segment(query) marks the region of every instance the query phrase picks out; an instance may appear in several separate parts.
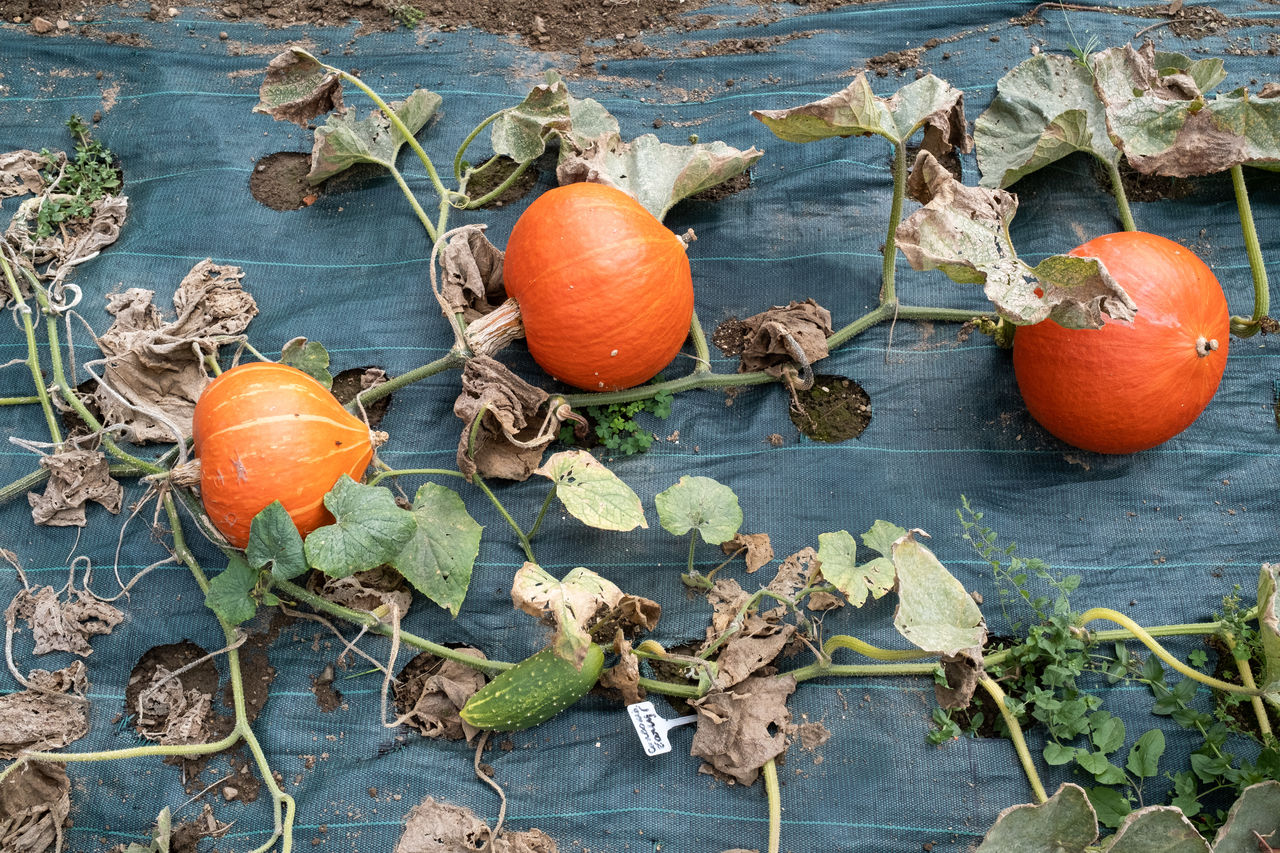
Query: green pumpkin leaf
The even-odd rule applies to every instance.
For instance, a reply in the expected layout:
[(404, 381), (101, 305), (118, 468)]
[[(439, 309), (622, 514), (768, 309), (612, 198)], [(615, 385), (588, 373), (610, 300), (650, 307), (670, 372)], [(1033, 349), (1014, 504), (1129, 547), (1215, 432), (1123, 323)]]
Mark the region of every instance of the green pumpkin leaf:
[(300, 48), (292, 48), (274, 57), (269, 64), (259, 92), (260, 102), (253, 108), (254, 112), (270, 115), (277, 120), (286, 120), (307, 129), (312, 119), (334, 110), (341, 110), (343, 105), (340, 74), (327, 68), (315, 56)]
[(389, 561), (413, 587), (456, 617), (467, 593), (475, 561), (479, 552), (482, 528), (468, 513), (461, 498), (450, 489), (429, 482), (420, 487), (414, 499), (412, 517), (415, 521), (413, 533), (399, 553)]
[(327, 389), (332, 387), (333, 377), (329, 370), (330, 356), (325, 347), (317, 341), (310, 341), (304, 337), (298, 337), (286, 343), (282, 349), (280, 362), (299, 369), (315, 379)]
[(861, 566), (856, 563), (856, 539), (846, 531), (842, 530), (832, 533), (819, 534), (818, 556), (822, 578), (836, 587), (854, 607), (861, 607), (870, 597), (878, 599), (894, 587), (895, 573), (892, 561), (884, 557), (876, 558)]
[(211, 578), (205, 600), (206, 605), (222, 620), (232, 626), (238, 625), (252, 618), (256, 614), (257, 603), (252, 594), (260, 579), (260, 572), (252, 567), (237, 553), (230, 558), (226, 569)]
[(1045, 53), (1027, 59), (997, 81), (997, 93), (988, 109), (977, 118), (974, 125), (974, 142), (981, 175), (980, 186), (1006, 188), (1024, 176), (1074, 152), (1084, 151), (1109, 164), (1119, 165), (1121, 154), (1109, 138), (1103, 104), (1095, 90), (1093, 74), (1075, 58)]
[(884, 557), (891, 557), (893, 544), (908, 533), (906, 529), (894, 524), (878, 519), (869, 530), (860, 536), (864, 545)]
[(1159, 762), (1165, 750), (1166, 744), (1164, 733), (1158, 729), (1152, 729), (1143, 734), (1131, 747), (1125, 767), (1135, 776), (1140, 779), (1150, 778), (1157, 775)]
[(570, 450), (553, 454), (533, 473), (549, 478), (555, 485), (556, 495), (569, 513), (588, 526), (606, 530), (627, 531), (648, 526), (640, 499), (633, 490), (588, 452), (577, 450)]
[(1133, 812), (1126, 816), (1106, 848), (1106, 853), (1210, 853), (1210, 847), (1180, 809), (1169, 806), (1157, 805), (1143, 808)]
[(362, 485), (344, 474), (324, 499), (325, 506), (335, 518), (336, 523), (318, 528), (305, 538), (304, 547), (308, 563), (330, 577), (342, 578), (375, 568), (394, 559), (414, 535), (417, 527), (414, 515), (398, 506), (392, 493), (387, 488)]
[(700, 476), (682, 476), (678, 483), (655, 496), (655, 502), (662, 527), (674, 535), (681, 536), (695, 529), (707, 544), (718, 545), (733, 538), (743, 523), (743, 516), (736, 494), (728, 487), (711, 478)]
[(1261, 683), (1268, 691), (1267, 700), (1280, 706), (1280, 564), (1264, 564), (1261, 569), (1258, 590), (1258, 626), (1263, 656)]
[(1280, 781), (1272, 779), (1252, 785), (1245, 789), (1229, 810), (1227, 818), (1215, 838), (1213, 848), (1214, 853), (1258, 853), (1258, 836), (1274, 840), (1280, 837)]
[(1073, 784), (1063, 784), (1045, 803), (1038, 805), (1016, 805), (1002, 811), (975, 853), (1083, 853), (1098, 837), (1097, 819), (1089, 798), (1081, 787)]
[[(365, 119), (357, 119), (353, 112), (331, 115), (325, 125), (316, 129), (312, 155), (312, 167), (308, 177), (311, 182), (318, 183), (357, 164), (368, 163), (390, 168), (394, 165), (401, 148), (408, 139), (381, 110), (374, 109)], [(412, 135), (416, 135), (435, 113), (442, 102), (442, 96), (424, 89), (417, 89), (406, 100), (389, 103), (390, 107)]]
[(781, 110), (756, 110), (751, 114), (761, 121), (777, 136), (786, 141), (801, 143), (836, 137), (879, 135), (896, 144), (904, 143), (922, 127), (931, 127), (946, 144), (933, 150), (940, 154), (953, 147), (969, 150), (964, 131), (963, 92), (930, 73), (904, 86), (890, 98), (880, 98), (873, 93), (865, 73), (859, 73), (846, 88), (826, 98), (797, 107)]
[(300, 576), (308, 569), (302, 538), (290, 516), (278, 499), (263, 509), (252, 519), (250, 533), (245, 553), (249, 565), (256, 569), (264, 569), (270, 563), (272, 575), (285, 581)]
[(1056, 254), (1032, 268), (1018, 258), (1009, 235), (1009, 226), (1017, 208), (1017, 198), (1006, 191), (964, 186), (930, 154), (922, 151), (917, 159), (912, 181), (921, 181), (916, 193), (928, 202), (900, 224), (896, 232), (897, 242), (913, 268), (920, 270), (938, 269), (958, 283), (983, 284), (985, 294), (1003, 317), (1016, 324), (1031, 324), (1050, 318), (1068, 328), (1101, 328), (1103, 312), (1116, 320), (1132, 320), (1138, 307), (1098, 260)]
[(1206, 91), (1226, 78), (1219, 60), (1193, 62), (1180, 54), (1157, 52), (1150, 41), (1138, 50), (1129, 45), (1104, 51), (1091, 58), (1090, 64), (1111, 132), (1130, 164), (1139, 172), (1175, 177), (1186, 177), (1219, 173), (1239, 165), (1280, 168), (1280, 94), (1273, 86), (1253, 95), (1243, 88), (1208, 99)]
[(974, 599), (928, 548), (917, 541), (913, 531), (897, 541), (892, 548), (892, 562), (896, 573), (899, 602), (894, 617), (894, 625), (903, 636), (924, 651), (952, 657), (967, 651), (980, 650), (987, 637), (985, 621)]
[(592, 140), (603, 135), (618, 135), (619, 129), (617, 121), (597, 100), (573, 98), (559, 75), (552, 70), (545, 74), (546, 83), (536, 85), (519, 105), (502, 110), (490, 127), (491, 144), (495, 155), (508, 157), (517, 162), (531, 161), (541, 156), (552, 137), (562, 140), (562, 155), (585, 148)]
[(679, 145), (662, 142), (653, 134), (645, 134), (625, 144), (616, 133), (596, 139), (579, 153), (562, 157), (556, 175), (561, 184), (584, 181), (606, 184), (628, 193), (659, 220), (680, 200), (721, 183), (746, 171), (763, 156), (763, 152), (755, 148), (742, 151), (719, 141)]

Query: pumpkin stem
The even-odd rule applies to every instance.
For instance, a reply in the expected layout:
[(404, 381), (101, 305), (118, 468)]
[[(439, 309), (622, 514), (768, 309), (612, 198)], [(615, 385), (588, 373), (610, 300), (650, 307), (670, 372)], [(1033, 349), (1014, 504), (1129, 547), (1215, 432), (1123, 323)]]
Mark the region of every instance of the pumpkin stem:
[(1195, 347), (1197, 355), (1202, 358), (1207, 356), (1211, 352), (1216, 351), (1219, 347), (1219, 343), (1217, 339), (1207, 339), (1203, 336), (1199, 336), (1196, 341)]
[(490, 313), (486, 314), (469, 324), (465, 333), (465, 340), (472, 353), (479, 355), (492, 356), (512, 341), (524, 337), (525, 333), (518, 302), (514, 299), (509, 298)]

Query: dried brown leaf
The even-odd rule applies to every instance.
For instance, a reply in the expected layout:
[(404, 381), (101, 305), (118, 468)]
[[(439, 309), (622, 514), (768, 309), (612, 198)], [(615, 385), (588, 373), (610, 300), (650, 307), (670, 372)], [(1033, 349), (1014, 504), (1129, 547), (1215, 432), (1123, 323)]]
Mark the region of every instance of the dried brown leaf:
[(631, 644), (627, 639), (623, 631), (620, 629), (615, 632), (614, 643), (614, 651), (619, 657), (618, 662), (603, 672), (599, 680), (601, 686), (617, 690), (621, 693), (624, 704), (629, 705), (645, 700), (646, 693), (639, 683), (640, 676), (639, 659), (634, 653)]
[(323, 68), (317, 59), (304, 51), (288, 50), (274, 57), (268, 65), (260, 91), (260, 102), (253, 111), (270, 115), (277, 120), (289, 121), (306, 129), (311, 120), (328, 112), (343, 110), (341, 79), (336, 73)]
[(493, 245), (480, 228), (469, 228), (451, 237), (441, 252), (439, 260), (442, 272), (440, 287), (445, 301), (454, 313), (461, 312), (468, 322), (491, 312), (506, 299), (503, 277), (504, 252)]
[(186, 438), (190, 433), (195, 402), (209, 381), (203, 359), (217, 354), (218, 347), (230, 337), (241, 334), (258, 311), (254, 298), (241, 287), (242, 272), (238, 267), (217, 265), (207, 259), (194, 266), (177, 288), (172, 301), (178, 317), (166, 322), (152, 300), (155, 292), (136, 288), (108, 297), (108, 310), (116, 319), (97, 342), (106, 357), (102, 383), (93, 394), (107, 423), (126, 426), (132, 441), (174, 442), (179, 438), (165, 421), (172, 423)]
[(76, 591), (74, 600), (62, 600), (54, 587), (47, 586), (29, 590), (19, 590), (6, 610), (6, 622), (11, 628), (19, 618), (29, 624), (35, 643), (33, 653), (38, 655), (56, 651), (67, 652), (84, 657), (92, 653), (88, 637), (108, 634), (124, 619), (121, 610), (85, 591)]
[(752, 677), (726, 691), (717, 691), (692, 702), (699, 718), (690, 753), (705, 760), (702, 771), (745, 785), (751, 785), (758, 777), (760, 768), (769, 760), (780, 757), (787, 749), (791, 717), (785, 702), (797, 686), (795, 680), (788, 676)]
[[(45, 188), (45, 183), (39, 171), (45, 164), (44, 157), (37, 152), (23, 149), (0, 154), (0, 198), (28, 194), (40, 194)], [(65, 157), (60, 151), (59, 156)]]
[[(85, 695), (88, 688), (85, 664), (76, 660), (70, 667), (53, 672), (38, 670), (30, 674), (28, 689), (0, 696), (0, 759), (12, 759), (25, 750), (48, 750), (60, 748), (88, 734), (88, 703)], [(0, 849), (9, 850), (0, 841)]]
[(786, 558), (767, 588), (778, 595), (787, 598), (794, 598), (798, 591), (809, 585), (820, 565), (817, 552), (809, 546)]
[[(401, 673), (393, 688), (396, 706), (400, 711), (402, 721), (427, 737), (457, 740), (465, 738), (469, 741), (478, 731), (464, 722), (458, 713), (470, 697), (485, 685), (486, 679), (483, 673), (473, 667), (424, 652), (413, 659)], [(486, 656), (475, 648), (463, 648), (457, 651), (481, 659)]]
[(462, 390), (454, 405), (454, 412), (464, 423), (458, 447), (457, 462), (460, 471), (470, 480), (474, 474), (519, 481), (527, 480), (538, 467), (545, 449), (557, 435), (559, 419), (554, 413), (546, 415), (539, 414), (548, 400), (546, 392), (526, 382), (495, 359), (485, 356), (469, 358), (463, 371)]
[(339, 605), (353, 609), (368, 612), (384, 606), (388, 611), (397, 610), (402, 616), (408, 612), (412, 601), (412, 590), (401, 574), (389, 566), (380, 566), (371, 570), (354, 574), (344, 578), (334, 578), (315, 572), (308, 578), (308, 588), (317, 594)]
[(35, 264), (51, 264), (44, 274), (46, 278), (53, 277), (59, 268), (73, 266), (94, 257), (97, 253), (117, 240), (128, 213), (128, 199), (123, 196), (104, 196), (91, 203), (89, 216), (65, 220), (59, 229), (42, 238), (35, 238), (37, 217), (41, 205), (51, 201), (71, 201), (73, 196), (56, 192), (37, 196), (22, 202), (7, 227), (4, 237), (20, 254), (30, 259)]
[(774, 554), (769, 535), (765, 533), (752, 534), (744, 533), (738, 533), (730, 540), (721, 545), (722, 551), (728, 555), (733, 555), (741, 551), (745, 551), (746, 572), (753, 574), (773, 559)]
[(773, 674), (763, 672), (783, 650), (795, 632), (795, 626), (783, 623), (776, 632), (759, 636), (738, 636), (727, 641), (716, 658), (717, 671), (715, 686), (720, 689), (727, 689), (744, 681), (755, 674)]
[(948, 709), (959, 709), (968, 707), (983, 672), (983, 662), (980, 650), (966, 649), (953, 656), (943, 656), (940, 661), (946, 680), (945, 686), (935, 681), (934, 687), (936, 700), (941, 708)]
[(63, 765), (43, 762), (27, 762), (0, 783), (0, 849), (8, 853), (44, 853), (51, 849), (61, 849), (64, 828), (70, 813), (70, 782)]
[(84, 526), (86, 522), (85, 504), (89, 501), (97, 502), (113, 514), (120, 513), (124, 488), (110, 476), (108, 463), (102, 451), (66, 447), (53, 454), (41, 457), (39, 465), (51, 473), (43, 494), (27, 493), (35, 524), (54, 526)]
[(200, 743), (208, 741), (213, 722), (212, 695), (184, 687), (181, 677), (162, 665), (156, 665), (150, 683), (139, 692), (135, 709), (137, 731), (145, 737), (165, 745)]
[(742, 321), (745, 344), (739, 367), (740, 372), (764, 371), (774, 376), (781, 376), (784, 366), (791, 364), (809, 365), (828, 356), (827, 338), (833, 330), (830, 312), (809, 298), (802, 302), (793, 301), (784, 307), (777, 306)]
[[(428, 797), (410, 811), (406, 818), (405, 830), (392, 853), (451, 853), (480, 850), (492, 836), (486, 823), (468, 809)], [(537, 828), (521, 832), (504, 832), (492, 841), (491, 850), (495, 853), (557, 853), (558, 848), (554, 840)]]

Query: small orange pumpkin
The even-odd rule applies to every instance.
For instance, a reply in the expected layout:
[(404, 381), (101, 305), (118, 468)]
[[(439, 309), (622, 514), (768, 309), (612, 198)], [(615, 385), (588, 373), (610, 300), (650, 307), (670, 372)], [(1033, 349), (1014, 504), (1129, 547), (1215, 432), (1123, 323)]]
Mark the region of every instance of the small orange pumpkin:
[(256, 362), (237, 366), (217, 377), (204, 389), (195, 406), (193, 425), (194, 452), (201, 466), (201, 499), (212, 524), (237, 548), (247, 546), (252, 517), (278, 499), (303, 536), (333, 520), (321, 501), (344, 473), (359, 481), (373, 457), (374, 445), (369, 428), (346, 410), (326, 388), (299, 369), (278, 363)]
[(1014, 336), (1013, 361), (1017, 383), (1032, 417), (1052, 434), (1075, 447), (1103, 453), (1131, 453), (1158, 445), (1188, 428), (1213, 398), (1224, 372), (1228, 351), (1230, 323), (1226, 297), (1212, 270), (1187, 248), (1160, 236), (1139, 232), (1122, 232), (1098, 237), (1072, 250), (1071, 255), (1098, 258), (1139, 307), (1132, 324), (1105, 317), (1101, 330), (1068, 330), (1050, 320), (1019, 328)]
[(529, 350), (535, 362), (554, 377), (584, 390), (603, 391), (633, 387), (652, 378), (675, 358), (689, 333), (694, 303), (691, 273), (684, 243), (631, 196), (613, 187), (592, 183), (575, 183), (549, 190), (537, 198), (516, 222), (506, 247), (503, 275), (506, 292), (519, 303)]

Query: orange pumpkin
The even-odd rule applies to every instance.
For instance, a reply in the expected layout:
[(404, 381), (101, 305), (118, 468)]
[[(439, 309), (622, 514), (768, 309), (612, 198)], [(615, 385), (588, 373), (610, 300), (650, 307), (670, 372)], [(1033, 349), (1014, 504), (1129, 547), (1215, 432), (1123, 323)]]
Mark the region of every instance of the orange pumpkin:
[(1121, 232), (1096, 238), (1072, 250), (1071, 255), (1098, 258), (1139, 307), (1131, 324), (1104, 317), (1104, 327), (1096, 330), (1068, 330), (1050, 320), (1019, 328), (1014, 336), (1013, 361), (1017, 383), (1031, 415), (1051, 433), (1068, 443), (1087, 450), (1114, 454), (1135, 452), (1161, 444), (1187, 428), (1202, 412), (1216, 392), (1226, 366), (1229, 340), (1229, 314), (1225, 294), (1211, 270), (1187, 248), (1160, 236), (1137, 232)]
[(247, 546), (252, 517), (278, 499), (303, 536), (333, 520), (321, 500), (344, 473), (359, 481), (371, 461), (374, 448), (369, 428), (346, 410), (328, 390), (304, 372), (290, 366), (266, 361), (240, 365), (215, 378), (203, 391), (195, 407), (193, 425), (194, 452), (201, 465), (201, 499), (212, 524), (237, 548)]
[(506, 290), (519, 304), (530, 354), (541, 367), (557, 379), (591, 392), (630, 388), (649, 380), (673, 360), (690, 331), (694, 301), (691, 273), (684, 243), (632, 197), (612, 187), (591, 183), (574, 183), (547, 191), (531, 204), (516, 222), (506, 248), (503, 273)]

